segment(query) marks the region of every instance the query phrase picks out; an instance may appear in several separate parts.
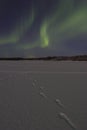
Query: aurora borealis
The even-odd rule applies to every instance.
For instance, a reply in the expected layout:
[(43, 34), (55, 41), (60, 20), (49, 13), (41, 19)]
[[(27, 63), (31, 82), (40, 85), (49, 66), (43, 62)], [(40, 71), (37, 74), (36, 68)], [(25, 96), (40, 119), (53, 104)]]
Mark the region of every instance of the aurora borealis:
[(16, 56), (29, 57), (45, 56), (52, 55), (50, 56), (59, 55), (70, 55), (83, 54), (87, 54), (87, 5), (87, 1), (85, 0), (11, 0), (1, 0), (0, 3), (0, 57), (12, 57)]

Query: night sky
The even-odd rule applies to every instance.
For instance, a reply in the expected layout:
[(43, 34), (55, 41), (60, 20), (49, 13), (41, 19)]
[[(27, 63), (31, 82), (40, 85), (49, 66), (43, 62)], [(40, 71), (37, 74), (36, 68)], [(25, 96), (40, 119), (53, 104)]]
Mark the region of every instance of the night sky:
[(29, 57), (51, 56), (66, 55), (70, 55), (87, 54), (87, 0), (0, 0), (0, 57)]

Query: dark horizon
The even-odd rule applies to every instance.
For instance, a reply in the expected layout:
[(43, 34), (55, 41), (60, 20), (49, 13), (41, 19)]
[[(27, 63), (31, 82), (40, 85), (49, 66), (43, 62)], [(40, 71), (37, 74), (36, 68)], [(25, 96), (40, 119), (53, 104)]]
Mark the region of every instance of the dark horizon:
[(53, 61), (51, 60), (55, 61), (53, 60), (58, 61), (87, 61), (87, 55), (74, 55), (70, 56), (53, 56), (39, 57), (30, 57), (32, 58), (28, 57), (27, 58), (25, 57), (0, 57), (0, 60), (44, 60), (49, 61), (49, 60)]

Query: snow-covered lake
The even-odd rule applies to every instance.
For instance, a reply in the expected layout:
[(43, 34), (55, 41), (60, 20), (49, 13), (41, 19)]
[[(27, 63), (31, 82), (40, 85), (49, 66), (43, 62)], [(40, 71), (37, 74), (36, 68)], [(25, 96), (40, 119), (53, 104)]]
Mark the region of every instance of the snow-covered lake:
[[(77, 130), (86, 130), (87, 128), (87, 62), (75, 62), (67, 61), (69, 62), (47, 61), (0, 61), (0, 130), (67, 130), (74, 129), (73, 125), (76, 126)], [(63, 119), (61, 116), (68, 119)], [(71, 125), (68, 124), (71, 123)]]

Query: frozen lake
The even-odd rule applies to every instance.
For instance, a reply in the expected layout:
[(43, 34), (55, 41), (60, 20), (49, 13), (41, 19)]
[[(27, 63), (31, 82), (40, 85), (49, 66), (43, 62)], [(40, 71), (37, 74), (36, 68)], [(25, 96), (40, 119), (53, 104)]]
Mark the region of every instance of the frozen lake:
[[(69, 62), (47, 61), (0, 61), (0, 130), (70, 130), (74, 129), (73, 125), (74, 125), (78, 128), (75, 130), (86, 130), (87, 128), (87, 62), (77, 62), (79, 61), (74, 62), (68, 61)], [(61, 115), (66, 118), (68, 116), (67, 120), (60, 117)], [(68, 119), (70, 119), (69, 121), (68, 123)], [(68, 124), (71, 123), (71, 125)]]

